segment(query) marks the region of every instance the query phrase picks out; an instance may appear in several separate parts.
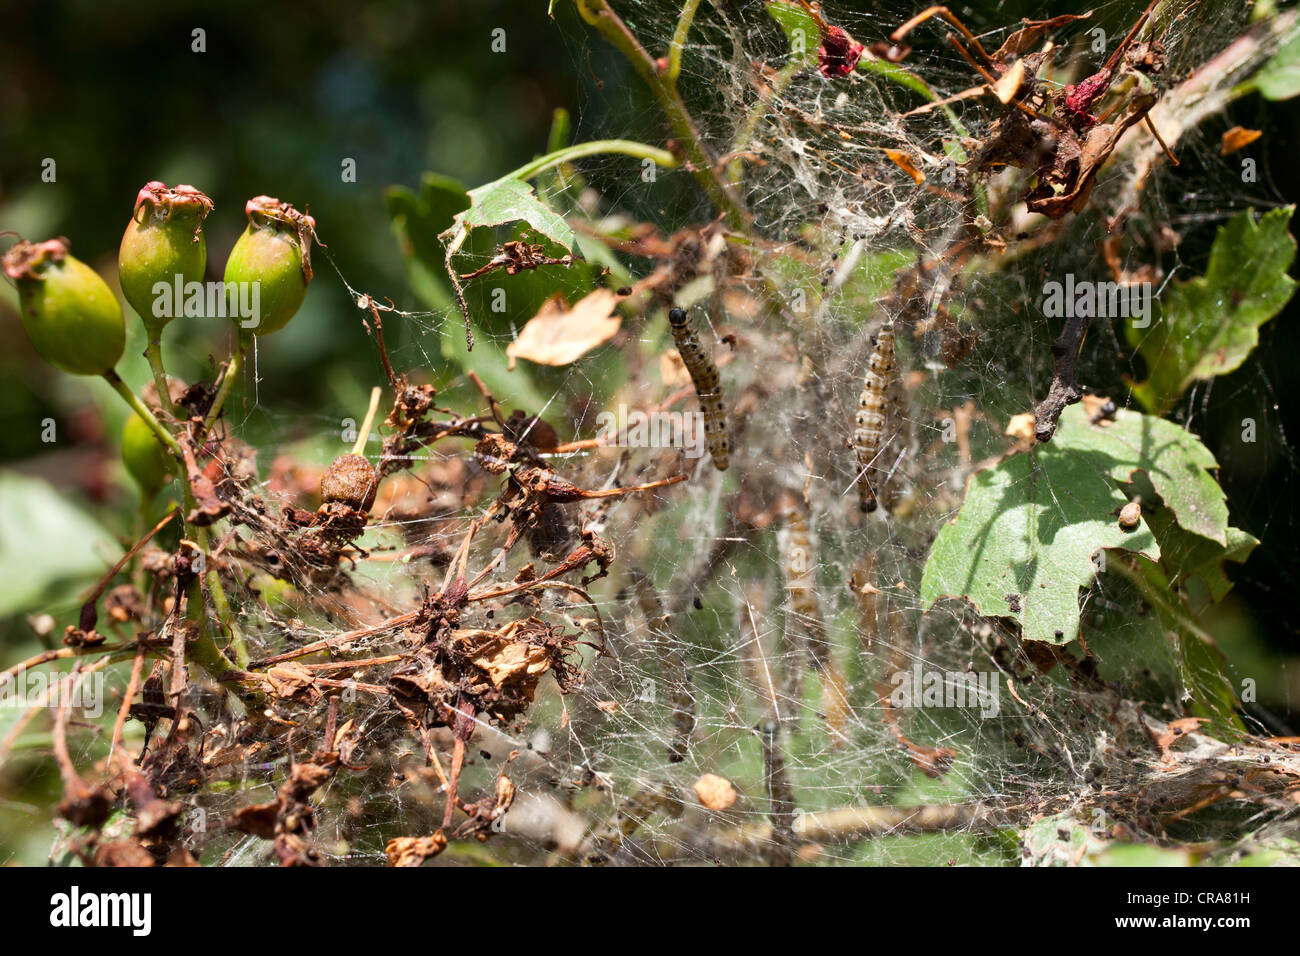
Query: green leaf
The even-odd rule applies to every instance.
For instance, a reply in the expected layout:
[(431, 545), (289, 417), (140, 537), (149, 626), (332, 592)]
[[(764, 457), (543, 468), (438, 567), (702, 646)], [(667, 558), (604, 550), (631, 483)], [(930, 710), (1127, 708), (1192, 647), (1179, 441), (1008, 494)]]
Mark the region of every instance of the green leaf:
[(1091, 585), (1096, 569), (1091, 558), (1098, 549), (1108, 548), (1139, 552), (1158, 560), (1160, 547), (1144, 522), (1131, 532), (1120, 529), (1115, 515), (1128, 500), (1110, 478), (1117, 462), (1105, 450), (1071, 447), (1064, 436), (1081, 427), (1077, 419), (1063, 417), (1057, 440), (1026, 453), (1013, 454), (994, 467), (975, 473), (968, 482), (965, 500), (957, 518), (939, 531), (923, 572), (920, 595), (927, 608), (943, 596), (964, 597), (983, 615), (1015, 618), (1020, 624), (1024, 638), (1063, 645), (1077, 636), (1079, 620), (1079, 588)]
[(1190, 698), (1189, 709), (1193, 715), (1208, 719), (1210, 732), (1218, 738), (1231, 740), (1247, 731), (1237, 712), (1239, 705), (1235, 687), (1227, 670), (1227, 659), (1219, 647), (1197, 637), (1179, 633), (1179, 675)]
[(455, 216), (454, 227), (444, 231), (444, 237), (461, 230), (495, 226), (521, 221), (565, 248), (568, 252), (574, 241), (574, 232), (563, 219), (538, 200), (531, 185), (518, 179), (505, 178), (468, 191), (470, 207)]
[(530, 184), (511, 175), (468, 191), (470, 207), (456, 214), (452, 224), (438, 236), (446, 242), (444, 264), (469, 334), (472, 324), (460, 279), (453, 265), (453, 259), (476, 227), (492, 227), (520, 221), (563, 247), (565, 252), (570, 252), (576, 235), (564, 220), (539, 200)]
[(1163, 415), (1193, 381), (1225, 374), (1238, 368), (1258, 343), (1258, 327), (1280, 312), (1293, 293), (1296, 284), (1287, 274), (1297, 247), (1287, 228), (1295, 206), (1274, 209), (1256, 220), (1252, 210), (1243, 211), (1218, 230), (1205, 275), (1169, 286), (1162, 296), (1154, 323), (1147, 329), (1136, 328), (1130, 321), (1126, 329), (1127, 341), (1139, 351), (1148, 367), (1149, 379), (1133, 389), (1136, 396), (1148, 410)]
[(569, 145), (572, 127), (571, 117), (567, 110), (561, 107), (554, 110), (552, 116), (552, 122), (548, 137), (547, 153), (554, 153)]
[(0, 590), (0, 618), (45, 609), (44, 602), (69, 599), (75, 591), (107, 571), (122, 549), (92, 517), (58, 493), (49, 483), (11, 473), (0, 473), (0, 579), (6, 583)]
[(1236, 711), (1239, 706), (1234, 685), (1228, 672), (1226, 657), (1195, 620), (1194, 613), (1173, 588), (1163, 569), (1155, 563), (1139, 559), (1132, 578), (1155, 611), (1162, 626), (1177, 637), (1178, 652), (1176, 662), (1179, 677), (1191, 714), (1209, 720), (1211, 734), (1226, 739), (1235, 738), (1246, 731)]
[(1167, 848), (1144, 844), (1114, 844), (1092, 856), (1090, 861), (1094, 866), (1105, 867), (1179, 868), (1192, 866), (1191, 851), (1183, 847)]
[(453, 224), (455, 217), (469, 207), (470, 201), (467, 188), (455, 179), (427, 171), (422, 177), (419, 193), (404, 186), (392, 186), (384, 193), (388, 212), (403, 241), (403, 253), (429, 263), (440, 263), (442, 258), (442, 245), (438, 236)]
[(1208, 470), (1218, 467), (1215, 457), (1193, 434), (1177, 424), (1152, 416), (1125, 410), (1118, 411), (1111, 422), (1090, 424), (1083, 404), (1068, 407), (1061, 417), (1062, 425), (1068, 425), (1059, 441), (1065, 447), (1096, 455), (1098, 461), (1106, 461), (1106, 473), (1119, 482), (1131, 482), (1136, 472), (1144, 472), (1159, 496), (1172, 511), (1183, 528), (1222, 545), (1226, 543), (1228, 513), (1225, 493)]
[(1204, 589), (1211, 603), (1217, 603), (1224, 598), (1233, 585), (1224, 572), (1224, 562), (1244, 563), (1260, 541), (1241, 529), (1230, 527), (1226, 529), (1226, 542), (1221, 544), (1181, 528), (1167, 509), (1160, 508), (1144, 516), (1160, 544), (1161, 562), (1169, 577), (1171, 586), (1185, 587), (1194, 582)]
[(1300, 28), (1294, 28), (1276, 53), (1254, 77), (1254, 85), (1265, 98), (1272, 100), (1285, 100), (1300, 94)]

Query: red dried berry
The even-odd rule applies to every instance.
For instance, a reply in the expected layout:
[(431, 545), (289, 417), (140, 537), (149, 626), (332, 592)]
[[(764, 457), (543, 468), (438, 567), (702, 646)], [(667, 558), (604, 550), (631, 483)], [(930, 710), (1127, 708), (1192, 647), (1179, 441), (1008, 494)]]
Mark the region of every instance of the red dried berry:
[(826, 25), (822, 33), (822, 44), (818, 49), (819, 69), (822, 75), (828, 78), (836, 78), (846, 76), (854, 70), (864, 50), (864, 46), (854, 40), (846, 31), (839, 27)]

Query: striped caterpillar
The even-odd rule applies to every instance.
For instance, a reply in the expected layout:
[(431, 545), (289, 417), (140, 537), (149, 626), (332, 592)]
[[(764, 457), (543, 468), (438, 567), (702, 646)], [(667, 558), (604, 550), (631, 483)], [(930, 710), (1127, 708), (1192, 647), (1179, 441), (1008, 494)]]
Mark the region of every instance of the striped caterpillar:
[(856, 454), (858, 491), (861, 511), (868, 514), (876, 509), (878, 485), (883, 482), (883, 476), (874, 486), (871, 475), (888, 441), (886, 433), (891, 406), (896, 404), (897, 392), (895, 385), (895, 335), (892, 323), (886, 323), (877, 335), (860, 395), (853, 442)]
[(669, 311), (669, 320), (675, 344), (694, 385), (704, 418), (705, 432), (714, 466), (721, 472), (729, 467), (729, 449), (725, 408), (721, 394), (719, 373), (710, 353), (702, 345), (697, 334), (688, 322), (686, 312), (678, 307)]
[(823, 713), (832, 749), (847, 740), (847, 729), (851, 715), (845, 678), (832, 653), (817, 588), (814, 544), (806, 515), (797, 504), (792, 504), (785, 510), (783, 531), (779, 539), (784, 567), (789, 612), (786, 626), (787, 656), (783, 695), (794, 705), (796, 722), (802, 695), (802, 673), (805, 654), (820, 675)]

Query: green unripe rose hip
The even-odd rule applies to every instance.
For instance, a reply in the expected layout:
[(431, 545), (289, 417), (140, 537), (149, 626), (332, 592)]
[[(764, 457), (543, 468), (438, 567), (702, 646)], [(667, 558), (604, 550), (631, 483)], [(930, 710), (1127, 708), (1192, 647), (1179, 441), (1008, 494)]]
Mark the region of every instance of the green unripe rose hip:
[(150, 498), (174, 475), (174, 459), (170, 456), (148, 424), (137, 414), (132, 413), (127, 419), (122, 436), (122, 457), (128, 472), (140, 486), (146, 499)]
[(125, 345), (125, 323), (117, 297), (96, 271), (69, 254), (67, 240), (58, 238), (39, 243), (20, 241), (8, 250), (3, 257), (3, 269), (18, 289), (21, 320), (29, 338), (38, 352), (53, 365), (74, 374), (92, 375), (110, 372), (121, 358)]
[(258, 313), (253, 324), (240, 322), (242, 334), (268, 335), (284, 327), (301, 306), (312, 277), (310, 254), (315, 225), (311, 216), (299, 212), (291, 205), (268, 196), (260, 196), (248, 201), (245, 208), (250, 223), (233, 248), (226, 265), (224, 280), (228, 283), (258, 283)]
[[(180, 299), (173, 293), (179, 276), (182, 289), (186, 283), (202, 282), (206, 266), (206, 243), (202, 230), (203, 221), (213, 209), (213, 203), (205, 194), (191, 186), (181, 184), (171, 189), (161, 182), (154, 181), (145, 185), (138, 194), (131, 219), (124, 233), (119, 253), (120, 284), (125, 298), (142, 318), (152, 338), (156, 338), (165, 326), (180, 310)], [(166, 283), (169, 291), (161, 297), (156, 290), (157, 283)]]

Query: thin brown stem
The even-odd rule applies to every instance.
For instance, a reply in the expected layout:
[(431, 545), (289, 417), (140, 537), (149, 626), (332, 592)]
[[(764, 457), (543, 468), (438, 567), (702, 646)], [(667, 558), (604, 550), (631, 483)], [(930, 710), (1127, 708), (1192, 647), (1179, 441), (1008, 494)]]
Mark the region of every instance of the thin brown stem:
[(126, 689), (116, 717), (109, 750), (109, 761), (113, 760), (118, 751), (126, 719), (130, 711), (135, 694), (139, 686), (147, 650), (147, 644), (139, 643)]

